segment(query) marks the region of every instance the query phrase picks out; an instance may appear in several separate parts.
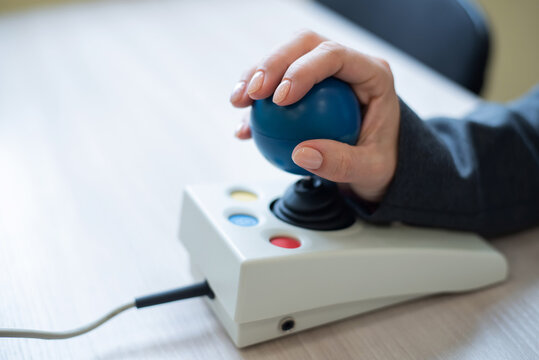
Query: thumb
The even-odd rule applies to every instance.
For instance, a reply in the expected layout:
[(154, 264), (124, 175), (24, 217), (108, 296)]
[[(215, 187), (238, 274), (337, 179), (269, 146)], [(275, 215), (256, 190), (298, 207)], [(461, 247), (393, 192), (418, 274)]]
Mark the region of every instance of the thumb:
[(357, 147), (336, 141), (330, 140), (308, 140), (297, 145), (292, 153), (292, 159), (295, 164), (314, 174), (331, 181), (338, 182), (352, 182), (358, 177), (359, 173), (360, 164)]

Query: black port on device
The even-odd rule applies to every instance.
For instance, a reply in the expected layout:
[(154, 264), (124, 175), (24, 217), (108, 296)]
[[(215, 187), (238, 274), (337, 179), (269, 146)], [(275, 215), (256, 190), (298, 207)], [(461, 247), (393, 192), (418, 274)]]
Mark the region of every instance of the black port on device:
[(293, 318), (289, 317), (282, 319), (279, 325), (280, 330), (283, 332), (289, 332), (293, 330), (295, 326), (295, 321)]

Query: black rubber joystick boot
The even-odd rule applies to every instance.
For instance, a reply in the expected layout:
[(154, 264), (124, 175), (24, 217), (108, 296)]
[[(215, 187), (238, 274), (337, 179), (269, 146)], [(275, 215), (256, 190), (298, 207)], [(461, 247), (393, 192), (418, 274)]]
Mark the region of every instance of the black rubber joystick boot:
[(352, 225), (355, 221), (355, 215), (351, 209), (347, 206), (335, 183), (321, 179), (317, 177), (307, 177), (296, 182), (287, 189), (282, 198), (278, 199), (271, 204), (271, 210), (278, 218), (290, 224), (300, 227), (316, 230), (334, 230), (343, 229)]

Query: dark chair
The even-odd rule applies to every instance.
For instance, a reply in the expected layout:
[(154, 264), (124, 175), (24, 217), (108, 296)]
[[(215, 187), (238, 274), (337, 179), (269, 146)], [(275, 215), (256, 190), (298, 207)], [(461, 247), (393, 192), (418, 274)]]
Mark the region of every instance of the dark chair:
[(483, 85), (489, 50), (489, 33), (487, 21), (480, 9), (472, 1), (461, 0), (319, 0), (319, 2), (355, 22), (362, 27), (385, 40), (461, 85), (478, 94)]

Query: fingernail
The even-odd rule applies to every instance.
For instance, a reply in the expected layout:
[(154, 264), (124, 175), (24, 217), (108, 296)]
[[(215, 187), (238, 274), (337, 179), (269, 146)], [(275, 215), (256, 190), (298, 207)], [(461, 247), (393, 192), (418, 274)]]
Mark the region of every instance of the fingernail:
[(242, 122), (243, 123), (239, 123), (236, 129), (234, 134), (235, 134), (236, 138), (238, 136), (240, 132), (242, 132), (247, 125), (248, 124), (246, 124)]
[(321, 166), (323, 161), (323, 157), (321, 153), (313, 148), (308, 147), (304, 147), (295, 151), (292, 156), (294, 163), (303, 168), (313, 170), (319, 169)]
[(251, 80), (247, 89), (247, 94), (251, 94), (259, 90), (262, 86), (264, 78), (264, 73), (261, 69), (255, 73), (251, 79)]
[(234, 102), (240, 99), (244, 89), (246, 85), (246, 83), (245, 81), (241, 81), (236, 84), (230, 97), (230, 101), (233, 102)]
[(273, 96), (273, 102), (276, 103), (282, 102), (287, 96), (289, 92), (291, 86), (291, 82), (288, 79), (281, 82), (275, 91), (274, 95)]

